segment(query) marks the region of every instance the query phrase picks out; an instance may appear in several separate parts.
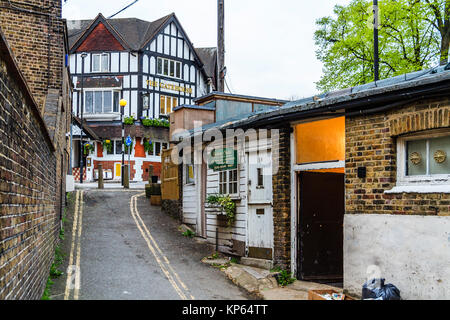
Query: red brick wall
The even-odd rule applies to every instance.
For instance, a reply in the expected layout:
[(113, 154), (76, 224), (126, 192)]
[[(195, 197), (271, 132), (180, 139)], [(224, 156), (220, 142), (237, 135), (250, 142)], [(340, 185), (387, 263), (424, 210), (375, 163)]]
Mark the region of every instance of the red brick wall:
[(92, 31), (83, 42), (76, 51), (78, 52), (91, 51), (125, 51), (124, 47), (120, 43), (107, 29), (103, 23), (99, 23)]
[(161, 175), (161, 170), (162, 166), (161, 163), (156, 162), (152, 162), (144, 161), (143, 164), (142, 168), (143, 172), (143, 181), (148, 181), (149, 179), (149, 172), (147, 172), (147, 171), (152, 164), (153, 167), (153, 176), (157, 176), (160, 177)]
[[(117, 163), (120, 161), (100, 161), (94, 160), (94, 170), (97, 169), (98, 169), (98, 165), (100, 162), (103, 166), (103, 170), (112, 170), (113, 174), (113, 178), (115, 178), (115, 163)], [(136, 161), (131, 161), (131, 174), (130, 176), (132, 181), (134, 179), (136, 172), (135, 168), (134, 170), (135, 162)], [(128, 164), (128, 161), (125, 161), (125, 165)]]
[[(450, 215), (450, 194), (439, 193), (435, 194), (411, 193), (385, 194), (384, 192), (391, 189), (396, 185), (397, 173), (397, 152), (396, 137), (399, 135), (439, 128), (450, 128), (449, 114), (450, 106), (450, 100), (442, 100), (438, 101), (426, 101), (385, 113), (347, 118), (346, 123), (346, 214), (400, 214), (423, 215)], [(367, 167), (367, 176), (364, 180), (357, 177), (357, 167)]]

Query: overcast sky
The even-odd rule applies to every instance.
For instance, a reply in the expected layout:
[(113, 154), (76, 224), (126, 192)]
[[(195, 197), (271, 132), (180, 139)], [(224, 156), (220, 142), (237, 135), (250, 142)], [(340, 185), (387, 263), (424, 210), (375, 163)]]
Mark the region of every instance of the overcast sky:
[[(348, 0), (225, 0), (225, 24), (227, 81), (232, 93), (282, 99), (309, 97), (317, 93), (315, 82), (321, 78), (322, 64), (315, 57), (314, 33), (316, 29), (315, 20), (321, 17), (332, 15), (334, 4), (348, 4)], [(217, 0), (167, 0), (140, 0), (116, 18), (134, 17), (144, 20), (153, 21), (172, 12), (176, 14), (182, 25), (195, 47), (217, 47)], [(134, 0), (68, 0), (63, 5), (63, 17), (69, 20), (95, 18), (100, 11), (107, 18)]]

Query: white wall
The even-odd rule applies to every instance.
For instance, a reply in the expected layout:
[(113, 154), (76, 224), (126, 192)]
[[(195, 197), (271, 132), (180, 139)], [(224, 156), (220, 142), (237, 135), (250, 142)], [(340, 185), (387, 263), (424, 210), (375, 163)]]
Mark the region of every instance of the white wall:
[[(219, 228), (219, 246), (226, 250), (232, 248), (232, 239), (245, 242), (247, 241), (246, 237), (247, 231), (247, 175), (245, 162), (240, 153), (238, 163), (239, 194), (240, 200), (236, 202), (236, 218), (232, 228), (218, 227), (223, 224), (219, 222), (217, 218), (216, 209), (206, 205), (206, 229), (208, 242), (215, 244), (216, 238), (216, 228)], [(207, 196), (219, 193), (219, 173), (208, 168), (207, 173)]]
[(354, 294), (361, 295), (362, 286), (366, 279), (367, 266), (376, 265), (381, 269), (381, 277), (386, 279), (386, 283), (392, 283), (400, 289), (402, 299), (450, 299), (450, 216), (413, 216), (379, 215), (374, 214), (356, 215), (346, 214), (344, 220), (344, 288)]

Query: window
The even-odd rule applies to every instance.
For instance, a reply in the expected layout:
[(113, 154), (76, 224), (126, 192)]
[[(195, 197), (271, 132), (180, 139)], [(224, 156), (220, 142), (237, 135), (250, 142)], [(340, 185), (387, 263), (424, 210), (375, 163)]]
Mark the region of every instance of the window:
[(108, 72), (110, 71), (109, 64), (109, 54), (105, 53), (103, 54), (93, 54), (92, 57), (92, 72)]
[(116, 140), (115, 143), (115, 153), (116, 155), (121, 154), (122, 154), (122, 140)]
[(448, 157), (450, 154), (450, 132), (435, 131), (426, 135), (418, 135), (409, 137), (399, 138), (398, 143), (398, 182), (403, 185), (412, 184), (424, 184), (428, 183), (439, 184), (446, 184), (450, 183), (450, 161)]
[(194, 184), (194, 166), (192, 165), (186, 165), (186, 184)]
[(120, 139), (118, 140), (111, 140), (112, 146), (110, 152), (107, 148), (106, 150), (106, 154), (109, 155), (120, 155), (122, 152), (122, 140)]
[(264, 183), (263, 168), (257, 168), (257, 188), (262, 189), (264, 188)]
[(162, 154), (162, 150), (164, 150), (168, 148), (168, 143), (153, 141), (152, 144), (153, 144), (153, 148), (152, 148), (148, 151), (148, 155), (151, 156), (155, 156), (160, 157)]
[(160, 100), (160, 115), (167, 115), (172, 112), (174, 107), (178, 106), (178, 99), (174, 97), (165, 96), (161, 95)]
[(88, 114), (108, 113), (115, 112), (119, 112), (119, 91), (85, 91), (85, 103), (84, 112)]
[(238, 171), (239, 170), (235, 169), (234, 170), (222, 171), (219, 172), (219, 193), (222, 194), (238, 194)]
[(158, 58), (157, 63), (157, 74), (175, 78), (177, 78), (181, 79), (181, 62), (176, 61), (163, 58)]
[(144, 93), (142, 96), (143, 102), (143, 110), (147, 110), (150, 109), (150, 95), (148, 93)]

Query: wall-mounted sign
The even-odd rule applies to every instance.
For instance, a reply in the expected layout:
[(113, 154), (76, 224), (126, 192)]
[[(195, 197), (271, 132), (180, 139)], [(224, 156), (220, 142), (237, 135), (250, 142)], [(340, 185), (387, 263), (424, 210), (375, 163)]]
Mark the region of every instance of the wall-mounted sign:
[(151, 86), (152, 87), (158, 87), (163, 88), (174, 91), (180, 92), (184, 92), (190, 94), (194, 93), (193, 92), (192, 88), (183, 87), (175, 85), (169, 84), (167, 84), (160, 82), (149, 80), (147, 80), (147, 85)]
[(233, 149), (227, 148), (221, 149), (215, 149), (211, 152), (208, 163), (208, 167), (215, 171), (219, 171), (232, 170), (237, 168), (237, 151)]

